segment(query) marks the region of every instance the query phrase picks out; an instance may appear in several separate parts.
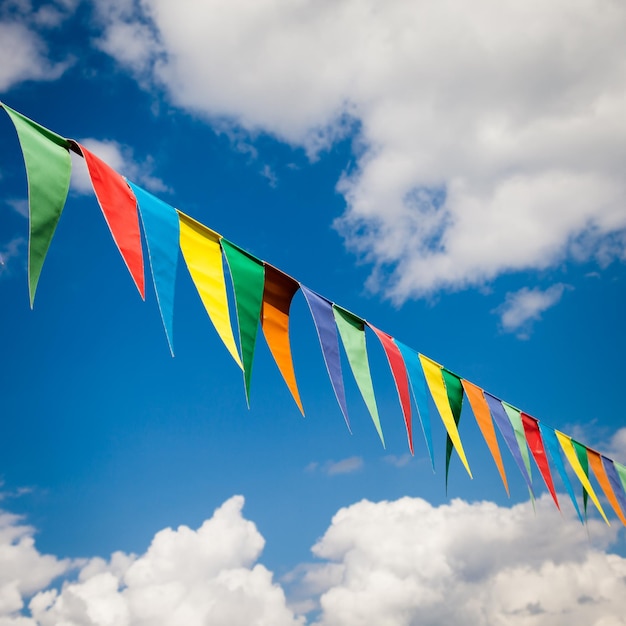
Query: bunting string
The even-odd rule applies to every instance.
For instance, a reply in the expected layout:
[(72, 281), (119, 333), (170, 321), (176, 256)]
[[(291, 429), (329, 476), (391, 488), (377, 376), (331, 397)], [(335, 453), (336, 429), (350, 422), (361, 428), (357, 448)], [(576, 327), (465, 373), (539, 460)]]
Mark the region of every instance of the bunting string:
[[(31, 309), (47, 253), (68, 196), (71, 167), (70, 150), (84, 158), (93, 190), (115, 244), (141, 296), (145, 300), (144, 263), (141, 235), (143, 231), (158, 305), (170, 351), (174, 355), (173, 323), (175, 284), (179, 249), (206, 311), (221, 341), (243, 373), (245, 396), (249, 404), (252, 371), (259, 326), (281, 374), (300, 412), (305, 415), (296, 379), (289, 336), (291, 303), (299, 290), (303, 293), (314, 323), (332, 389), (347, 426), (351, 433), (339, 344), (343, 346), (345, 356), (383, 447), (385, 442), (369, 364), (366, 333), (368, 327), (382, 346), (394, 381), (405, 426), (410, 454), (414, 455), (413, 416), (419, 421), (434, 472), (435, 467), (431, 427), (431, 407), (438, 415), (446, 431), (445, 483), (447, 488), (451, 455), (455, 452), (471, 478), (472, 474), (461, 438), (460, 421), (465, 397), (508, 494), (509, 485), (498, 440), (499, 432), (529, 490), (531, 498), (535, 498), (531, 468), (531, 457), (555, 504), (560, 509), (552, 470), (556, 470), (582, 524), (587, 520), (587, 503), (589, 498), (606, 523), (610, 523), (592, 483), (591, 477), (619, 520), (626, 526), (626, 467), (518, 409), (458, 375), (336, 303), (320, 295), (281, 270), (256, 257), (214, 231), (141, 188), (124, 177), (76, 141), (62, 137), (0, 102), (16, 130), (26, 168), (29, 210), (28, 283)], [(234, 298), (238, 343), (232, 326), (224, 262), (228, 267)], [(582, 488), (583, 513), (579, 507), (564, 459)]]

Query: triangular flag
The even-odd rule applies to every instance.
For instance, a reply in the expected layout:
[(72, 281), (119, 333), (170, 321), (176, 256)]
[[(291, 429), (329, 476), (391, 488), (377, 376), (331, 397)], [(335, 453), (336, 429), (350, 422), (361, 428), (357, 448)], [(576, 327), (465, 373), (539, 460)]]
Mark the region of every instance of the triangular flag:
[(584, 469), (580, 461), (573, 441), (570, 437), (559, 431), (555, 430), (556, 436), (562, 448), (576, 475), (594, 503), (607, 525), (611, 525), (605, 514), (596, 495)]
[(271, 265), (266, 264), (262, 311), (262, 327), (265, 338), (276, 363), (300, 411), (304, 415), (302, 404), (297, 386), (291, 353), (289, 334), (289, 313), (292, 300), (299, 287), (299, 283), (294, 279)]
[[(448, 400), (457, 429), (460, 421), (462, 408), (463, 396), (463, 389), (460, 378), (445, 368), (442, 368), (441, 372), (444, 380)], [(446, 453), (445, 478), (446, 494), (448, 483), (449, 467), (453, 446), (453, 444), (449, 434), (446, 436)]]
[(398, 347), (391, 336), (368, 323), (369, 327), (376, 335), (380, 341), (387, 358), (395, 384), (404, 418), (410, 452), (414, 454), (412, 431), (412, 423), (411, 406), (408, 377), (402, 356)]
[(623, 487), (624, 491), (626, 491), (626, 466), (614, 461), (614, 465), (619, 477)]
[(351, 433), (344, 387), (339, 349), (339, 340), (331, 302), (301, 284), (299, 285), (309, 306), (320, 343), (322, 353), (334, 392), (348, 428)]
[(425, 378), (423, 372), (417, 352), (396, 339), (394, 341), (400, 350), (408, 374), (415, 403), (427, 446), (432, 468), (435, 470), (429, 409)]
[(265, 271), (263, 262), (243, 250), (234, 244), (222, 238), (221, 245), (226, 257), (233, 283), (238, 321), (240, 343), (244, 374), (244, 381), (247, 401), (249, 405), (250, 383), (257, 335), (262, 305), (265, 280)]
[(127, 181), (137, 201), (144, 229), (152, 275), (158, 304), (172, 356), (174, 355), (173, 338), (173, 318), (175, 283), (179, 251), (180, 228), (178, 214), (174, 208), (130, 181)]
[(513, 426), (501, 402), (496, 397), (485, 391), (484, 396), (487, 402), (493, 418), (509, 449), (523, 477), (526, 482), (532, 498), (534, 498), (534, 493), (532, 487), (532, 482), (527, 470), (521, 453)]
[(478, 425), (496, 464), (506, 491), (509, 496), (509, 488), (495, 430), (489, 408), (482, 389), (466, 380), (461, 380), (462, 384), (469, 401)]
[(143, 256), (136, 200), (124, 178), (98, 157), (81, 145), (75, 142), (85, 159), (94, 191), (108, 226), (115, 242), (129, 270), (142, 298), (145, 298), (144, 271)]
[(30, 306), (33, 307), (36, 290), (43, 264), (67, 197), (71, 173), (71, 161), (68, 150), (70, 145), (68, 140), (43, 127), (4, 104), (0, 103), (9, 116), (15, 127), (22, 151), (27, 174), (29, 205), (29, 243), (28, 266)]
[(502, 404), (513, 427), (518, 446), (522, 456), (528, 475), (532, 481), (532, 476), (530, 458), (526, 438), (525, 430), (523, 425), (520, 411), (508, 403), (503, 401)]
[(178, 210), (180, 222), (180, 245), (182, 253), (190, 274), (206, 310), (219, 336), (237, 364), (243, 369), (234, 338), (230, 318), (221, 248), (219, 243), (221, 236)]
[(562, 458), (558, 441), (554, 429), (539, 422), (539, 426), (543, 441), (558, 472), (580, 520), (583, 525), (584, 520), (580, 510)]
[(359, 389), (384, 447), (385, 444), (373, 388), (366, 347), (365, 328), (365, 321), (334, 303), (333, 312), (339, 333), (352, 371)]
[(606, 473), (610, 482), (613, 491), (620, 505), (622, 512), (626, 512), (626, 495), (615, 467), (614, 461), (602, 455), (602, 462)]
[[(574, 448), (577, 457), (586, 477), (589, 478), (589, 465), (586, 447), (576, 441), (572, 439), (571, 442)], [(583, 485), (583, 505), (585, 516), (587, 515), (588, 498), (588, 494)]]
[(590, 466), (598, 482), (605, 494), (608, 500), (622, 524), (626, 526), (626, 520), (614, 493), (611, 483), (603, 465), (601, 455), (595, 451), (587, 448), (587, 453)]
[(558, 509), (560, 508), (551, 473), (548, 460), (539, 427), (538, 420), (522, 412), (521, 417), (528, 445), (539, 470), (550, 493)]
[(443, 376), (442, 366), (425, 356), (421, 354), (419, 356), (427, 383), (434, 402), (440, 414), (446, 430), (470, 477), (473, 477), (461, 442), (460, 436), (450, 404)]

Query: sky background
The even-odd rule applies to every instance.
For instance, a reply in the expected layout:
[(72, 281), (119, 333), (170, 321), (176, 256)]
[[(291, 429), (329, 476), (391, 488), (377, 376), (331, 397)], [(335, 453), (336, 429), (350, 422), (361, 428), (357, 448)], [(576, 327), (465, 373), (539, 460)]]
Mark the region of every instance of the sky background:
[[(122, 174), (249, 251), (474, 383), (621, 462), (626, 462), (626, 428), (623, 417), (626, 226), (626, 117), (626, 6), (608, 0), (529, 2), (388, 1), (142, 0), (36, 2), (5, 0), (0, 7), (0, 100), (63, 136), (79, 140)], [(295, 369), (306, 415), (302, 419), (259, 333), (248, 410), (241, 373), (213, 330), (181, 257), (177, 274), (174, 328), (175, 358), (171, 358), (149, 274), (143, 303), (109, 234), (80, 158), (75, 158), (70, 194), (44, 266), (33, 312), (27, 303), (27, 182), (17, 137), (7, 115), (0, 115), (0, 343), (3, 362), (0, 379), (0, 626), (48, 626), (251, 624), (332, 626), (450, 624), (613, 626), (626, 623), (626, 540), (614, 514), (607, 528), (590, 505), (589, 528), (582, 528), (566, 495), (559, 515), (534, 474), (539, 497), (534, 511), (525, 486), (501, 441), (511, 492), (509, 500), (468, 406), (463, 409), (461, 432), (474, 480), (453, 455), (447, 495), (444, 481), (445, 429), (433, 419), (436, 474), (415, 421), (415, 457), (409, 457), (401, 410), (383, 351), (372, 333), (366, 338), (386, 445), (383, 449), (344, 359), (351, 435), (332, 393), (309, 312), (301, 293), (293, 301), (290, 328)]]

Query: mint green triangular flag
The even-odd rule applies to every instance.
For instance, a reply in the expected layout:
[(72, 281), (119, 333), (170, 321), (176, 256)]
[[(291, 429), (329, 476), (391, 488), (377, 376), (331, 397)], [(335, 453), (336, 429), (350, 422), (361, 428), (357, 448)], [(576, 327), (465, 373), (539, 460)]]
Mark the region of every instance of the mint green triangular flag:
[(30, 303), (33, 308), (36, 290), (43, 264), (68, 194), (71, 171), (71, 161), (69, 153), (69, 141), (57, 134), (43, 127), (4, 104), (0, 103), (11, 119), (15, 127), (23, 154), (27, 174), (29, 203), (29, 223), (30, 221), (28, 268)]
[(333, 312), (339, 333), (352, 371), (359, 389), (369, 411), (384, 448), (385, 444), (377, 408), (367, 354), (364, 321), (348, 311), (337, 305), (333, 304)]

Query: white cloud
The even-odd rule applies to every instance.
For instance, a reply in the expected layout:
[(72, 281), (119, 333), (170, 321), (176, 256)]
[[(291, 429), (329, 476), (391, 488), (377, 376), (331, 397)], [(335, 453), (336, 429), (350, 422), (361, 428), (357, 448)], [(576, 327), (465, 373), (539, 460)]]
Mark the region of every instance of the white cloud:
[(470, 504), (460, 500), (436, 507), (418, 498), (403, 498), (394, 502), (361, 502), (341, 510), (335, 515), (329, 528), (312, 550), (316, 556), (331, 563), (308, 567), (302, 585), (321, 594), (318, 626), (352, 626), (374, 624), (385, 626), (438, 625), (460, 623), (476, 626), (500, 624), (511, 626), (558, 626), (565, 623), (574, 626), (626, 624), (626, 559), (604, 551), (618, 532), (593, 519), (590, 524), (588, 540), (585, 530), (568, 510), (561, 518), (548, 498), (538, 499), (536, 515), (529, 502), (508, 508), (485, 502)]
[(614, 432), (607, 444), (602, 444), (600, 449), (609, 457), (621, 463), (626, 463), (626, 427), (623, 427)]
[[(29, 3), (9, 3), (0, 8), (0, 57), (3, 61), (0, 65), (0, 93), (5, 92), (18, 83), (29, 80), (55, 80), (66, 70), (71, 61), (53, 62), (49, 59), (49, 50), (43, 38), (31, 25), (37, 25), (47, 27), (59, 25), (66, 15), (54, 5), (43, 6), (34, 14)], [(12, 17), (3, 17), (10, 13)]]
[[(339, 510), (322, 538), (312, 547), (318, 563), (300, 565), (283, 581), (294, 588), (293, 605), (312, 613), (311, 623), (321, 626), (448, 624), (527, 626), (610, 626), (626, 623), (626, 559), (608, 551), (619, 530), (593, 518), (585, 530), (568, 506), (560, 517), (548, 496), (537, 500), (535, 512), (529, 502), (505, 508), (489, 502), (468, 503), (458, 499), (436, 507), (419, 498), (406, 497), (392, 502), (361, 502)], [(188, 626), (303, 626), (305, 621), (288, 606), (283, 589), (258, 561), (265, 542), (254, 524), (242, 516), (243, 497), (233, 496), (196, 530), (183, 526), (158, 531), (144, 555), (114, 553), (108, 561), (97, 557), (80, 563), (40, 554), (35, 547), (32, 528), (23, 524), (18, 516), (0, 513), (0, 625), (5, 626)], [(77, 567), (77, 577), (51, 589), (51, 581)]]
[[(112, 140), (100, 140), (88, 138), (79, 141), (83, 146), (95, 154), (121, 175), (155, 193), (170, 191), (161, 179), (153, 175), (154, 163), (151, 157), (146, 158), (143, 162), (138, 163), (134, 156), (132, 149)], [(92, 194), (92, 186), (84, 159), (71, 152), (72, 162), (72, 170), (71, 187), (73, 191), (83, 194)]]
[(116, 553), (109, 562), (94, 558), (81, 571), (77, 581), (65, 583), (60, 592), (49, 590), (37, 594), (28, 605), (38, 626), (54, 626), (65, 623), (69, 626), (179, 626), (201, 626), (209, 623), (218, 626), (297, 626), (303, 622), (287, 608), (283, 589), (273, 582), (271, 572), (256, 562), (264, 546), (264, 540), (253, 523), (243, 518), (241, 511), (244, 502), (242, 496), (236, 496), (225, 502), (197, 531), (181, 525), (177, 530), (168, 528), (157, 533), (145, 554), (138, 556)]
[(543, 290), (538, 288), (532, 289), (526, 287), (514, 293), (507, 293), (505, 301), (495, 312), (500, 313), (502, 329), (506, 332), (518, 332), (518, 337), (527, 338), (532, 322), (540, 319), (542, 313), (559, 302), (567, 286), (560, 283)]
[(68, 571), (73, 565), (71, 561), (67, 559), (60, 560), (51, 555), (43, 555), (36, 550), (34, 543), (34, 529), (22, 523), (21, 517), (0, 510), (0, 621), (14, 617), (23, 607), (23, 598), (32, 594), (48, 586), (54, 579)]
[[(335, 2), (268, 0), (144, 0), (141, 14), (132, 2), (100, 3), (107, 51), (142, 77), (166, 89), (174, 103), (222, 125), (228, 122), (251, 133), (268, 132), (313, 154), (356, 128), (356, 165), (338, 184), (347, 201), (346, 213), (335, 223), (350, 246), (375, 264), (369, 285), (398, 301), (444, 288), (457, 289), (486, 282), (505, 272), (545, 268), (567, 259), (599, 258), (601, 265), (625, 256), (626, 186), (620, 166), (626, 157), (626, 62), (626, 4), (610, 0), (494, 1), (339, 0)], [(144, 34), (134, 39), (131, 58), (118, 29), (136, 29)]]
[(364, 461), (362, 457), (358, 456), (353, 456), (337, 461), (329, 460), (323, 463), (312, 462), (306, 466), (305, 471), (310, 472), (319, 471), (329, 476), (333, 476), (338, 475), (352, 473), (359, 471), (364, 467)]
[(28, 80), (56, 80), (65, 70), (67, 65), (63, 63), (50, 63), (46, 56), (46, 47), (42, 39), (38, 34), (19, 22), (0, 21), (0, 57), (2, 61), (0, 65), (0, 93), (7, 91), (16, 84)]

